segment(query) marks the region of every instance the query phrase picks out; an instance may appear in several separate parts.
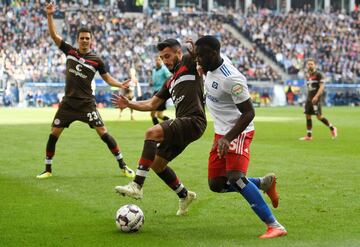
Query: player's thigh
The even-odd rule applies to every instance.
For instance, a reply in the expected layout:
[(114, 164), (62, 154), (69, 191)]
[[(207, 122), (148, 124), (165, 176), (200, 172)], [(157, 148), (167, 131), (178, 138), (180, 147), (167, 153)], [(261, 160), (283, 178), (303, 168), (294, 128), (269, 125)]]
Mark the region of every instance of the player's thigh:
[(158, 148), (157, 154), (162, 157), (169, 161), (173, 160), (176, 157), (183, 152), (184, 149), (192, 142), (198, 139), (202, 135), (204, 128), (199, 127), (199, 126), (194, 119), (187, 117), (185, 118), (178, 118), (171, 120), (167, 120), (159, 124), (163, 130), (164, 136), (163, 140)]
[(208, 179), (209, 183), (213, 180), (218, 177), (226, 177), (226, 162), (225, 158), (222, 158), (220, 159), (217, 153), (217, 151), (216, 149), (212, 149), (210, 152), (208, 160)]
[(254, 131), (249, 131), (251, 132), (243, 133), (236, 138), (236, 139), (231, 142), (228, 154), (225, 156), (226, 162), (226, 171), (239, 171), (246, 174), (248, 169), (250, 157), (250, 146), (254, 135)]
[(318, 117), (319, 115), (321, 119), (322, 117), (322, 106), (320, 102), (320, 99), (319, 101), (316, 105), (316, 109), (317, 108), (315, 112)]
[(52, 124), (52, 128), (68, 128), (72, 122), (76, 121), (78, 118), (78, 114), (70, 108), (66, 107), (65, 105), (61, 105), (57, 111), (54, 117)]
[(104, 123), (99, 112), (98, 111), (95, 106), (93, 108), (88, 111), (84, 112), (79, 112), (78, 115), (78, 120), (82, 122), (86, 123), (92, 128), (97, 128), (104, 127)]
[(166, 142), (161, 142), (157, 149), (157, 156), (161, 157), (169, 162), (171, 161), (183, 152), (187, 145), (181, 145), (181, 146)]
[(304, 109), (304, 113), (307, 115), (316, 115), (314, 109), (312, 102), (307, 100), (305, 103)]
[(161, 123), (160, 124), (164, 131), (164, 141), (168, 143), (174, 144), (180, 146), (185, 146), (194, 141), (198, 139), (203, 133), (204, 129), (200, 127), (194, 118), (186, 117), (176, 118), (171, 120), (167, 120)]

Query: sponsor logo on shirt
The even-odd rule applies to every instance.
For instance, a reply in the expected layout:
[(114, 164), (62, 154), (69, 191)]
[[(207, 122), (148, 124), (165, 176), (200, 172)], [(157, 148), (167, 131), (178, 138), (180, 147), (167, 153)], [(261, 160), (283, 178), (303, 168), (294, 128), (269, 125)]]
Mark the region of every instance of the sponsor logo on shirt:
[(213, 81), (212, 86), (212, 88), (217, 89), (218, 89), (218, 83), (215, 81)]
[(76, 65), (76, 68), (77, 70), (75, 70), (71, 68), (70, 67), (69, 72), (75, 75), (76, 76), (78, 76), (84, 79), (88, 77), (84, 74), (80, 72), (82, 70), (78, 71), (78, 69)]
[(77, 64), (79, 65), (75, 65), (77, 66), (75, 67), (77, 71), (81, 72), (82, 71), (81, 67), (82, 69), (82, 65), (81, 64)]
[(177, 105), (186, 97), (183, 95), (177, 98), (175, 98), (174, 103), (175, 107), (177, 107)]
[(213, 96), (208, 94), (206, 94), (206, 96), (210, 101), (215, 102), (219, 102), (219, 100)]
[(243, 89), (242, 85), (238, 84), (236, 84), (232, 87), (231, 91), (232, 95), (236, 96), (240, 96), (243, 90)]

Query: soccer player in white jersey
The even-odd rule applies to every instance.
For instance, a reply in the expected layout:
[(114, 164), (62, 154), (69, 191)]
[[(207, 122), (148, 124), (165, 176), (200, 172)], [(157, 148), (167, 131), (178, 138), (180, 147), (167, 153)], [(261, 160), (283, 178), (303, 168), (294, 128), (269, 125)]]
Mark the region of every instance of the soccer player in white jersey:
[[(208, 179), (210, 189), (215, 192), (239, 192), (248, 202), (255, 213), (267, 226), (267, 231), (259, 238), (273, 238), (287, 235), (285, 228), (278, 222), (263, 198), (259, 189), (263, 189), (262, 186), (264, 178), (248, 178), (246, 177), (250, 156), (250, 146), (254, 133), (254, 128), (253, 119), (255, 115), (248, 89), (245, 77), (236, 69), (228, 58), (220, 54), (220, 42), (213, 36), (203, 36), (195, 42), (195, 56), (199, 66), (199, 70), (206, 74), (205, 84), (206, 94), (206, 104), (214, 120), (214, 124), (215, 136), (213, 146), (210, 152), (208, 164)], [(275, 189), (275, 178), (270, 187), (266, 191), (272, 200), (274, 207), (277, 207), (278, 201), (278, 196)]]

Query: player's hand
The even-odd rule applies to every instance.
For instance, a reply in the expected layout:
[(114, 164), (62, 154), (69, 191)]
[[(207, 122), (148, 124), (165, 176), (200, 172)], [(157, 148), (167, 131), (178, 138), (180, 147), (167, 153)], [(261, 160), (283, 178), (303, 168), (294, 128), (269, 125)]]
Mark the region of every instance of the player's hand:
[(111, 99), (112, 103), (115, 107), (120, 109), (122, 110), (128, 107), (129, 103), (129, 100), (125, 97), (122, 95), (112, 94), (112, 98)]
[(130, 83), (131, 79), (128, 79), (122, 82), (120, 82), (119, 88), (120, 88), (124, 89), (129, 88)]
[(226, 139), (224, 137), (219, 139), (217, 144), (218, 144), (217, 150), (219, 158), (221, 159), (222, 158), (227, 154), (230, 146), (230, 142)]
[(55, 11), (55, 6), (53, 2), (50, 2), (46, 4), (46, 9), (47, 15), (52, 15)]
[(318, 97), (316, 96), (314, 96), (312, 100), (312, 104), (314, 105), (317, 104), (318, 100)]
[(193, 41), (190, 37), (189, 39), (187, 39), (185, 43), (188, 44), (186, 50), (187, 48), (188, 53), (195, 59), (195, 46)]

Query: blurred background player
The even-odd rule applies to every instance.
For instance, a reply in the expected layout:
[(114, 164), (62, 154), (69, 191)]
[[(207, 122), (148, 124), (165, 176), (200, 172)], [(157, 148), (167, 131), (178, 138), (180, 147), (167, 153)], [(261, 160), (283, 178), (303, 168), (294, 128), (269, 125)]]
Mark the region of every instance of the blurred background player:
[[(163, 63), (159, 55), (158, 54), (155, 58), (155, 67), (152, 71), (152, 80), (151, 84), (153, 92), (153, 95), (157, 95), (155, 94), (161, 89), (164, 84), (169, 78), (171, 75), (171, 73)], [(160, 105), (156, 111), (151, 111), (151, 116), (153, 124), (155, 125), (159, 123), (158, 118), (164, 121), (169, 120), (169, 117), (163, 115), (163, 111), (166, 110), (166, 100), (164, 103)]]
[[(273, 238), (287, 235), (285, 228), (278, 222), (263, 198), (259, 190), (261, 188), (267, 192), (271, 199), (274, 207), (278, 207), (278, 196), (275, 189), (276, 180), (273, 174), (263, 178), (246, 178), (250, 156), (250, 146), (254, 133), (254, 125), (252, 121), (255, 115), (245, 76), (238, 71), (227, 57), (220, 55), (220, 42), (213, 36), (203, 36), (195, 42), (195, 51), (196, 59), (201, 69), (206, 76), (205, 80), (206, 98), (206, 104), (214, 120), (214, 127), (215, 133), (214, 142), (209, 156), (208, 167), (208, 178), (209, 186), (212, 191), (221, 193), (237, 191), (246, 199), (255, 213), (267, 226), (267, 231), (259, 238)], [(265, 189), (264, 182), (268, 184)]]
[[(129, 87), (125, 88), (124, 89), (124, 95), (127, 99), (131, 101), (134, 99), (135, 95), (137, 95), (137, 97), (141, 97), (142, 93), (141, 92), (141, 87), (140, 87), (138, 79), (136, 75), (136, 71), (134, 68), (130, 68), (129, 73), (130, 80), (129, 85)], [(133, 109), (130, 109), (130, 116), (131, 120), (135, 120), (133, 114)], [(120, 112), (119, 117), (121, 118), (122, 113), (123, 109), (120, 109)]]
[(60, 106), (55, 115), (46, 148), (45, 171), (36, 177), (40, 179), (48, 178), (52, 176), (52, 159), (55, 153), (55, 147), (59, 137), (64, 129), (69, 127), (71, 123), (78, 120), (87, 123), (91, 128), (95, 128), (96, 132), (106, 144), (115, 157), (124, 175), (128, 177), (134, 177), (134, 173), (125, 163), (121, 152), (114, 138), (108, 133), (99, 113), (96, 108), (96, 104), (92, 84), (93, 79), (97, 71), (101, 76), (109, 85), (121, 88), (127, 87), (128, 82), (121, 83), (113, 78), (105, 69), (104, 62), (95, 54), (91, 52), (91, 45), (93, 38), (92, 31), (84, 27), (78, 30), (77, 40), (79, 48), (77, 49), (67, 43), (56, 33), (54, 24), (53, 15), (55, 11), (55, 7), (53, 3), (47, 3), (46, 8), (49, 32), (51, 37), (55, 43), (66, 55), (66, 68), (65, 95), (62, 100)]
[(299, 140), (304, 141), (312, 141), (312, 115), (316, 115), (317, 119), (324, 123), (328, 127), (329, 127), (332, 138), (335, 139), (337, 136), (337, 128), (330, 123), (326, 118), (322, 116), (321, 101), (321, 97), (324, 91), (325, 85), (324, 77), (321, 72), (316, 69), (316, 63), (314, 59), (308, 59), (306, 65), (307, 63), (307, 73), (305, 78), (307, 86), (307, 93), (308, 91), (307, 98), (305, 104), (305, 111), (307, 132), (306, 136), (299, 138)]
[(203, 101), (203, 96), (204, 90), (202, 77), (197, 74), (195, 61), (189, 54), (183, 55), (180, 43), (174, 39), (167, 39), (162, 42), (158, 43), (157, 47), (162, 60), (167, 67), (174, 75), (166, 82), (158, 93), (148, 100), (134, 102), (121, 95), (114, 95), (113, 102), (117, 107), (122, 108), (128, 107), (140, 111), (150, 111), (155, 110), (168, 99), (172, 98), (175, 108), (176, 119), (168, 120), (153, 126), (146, 131), (143, 149), (135, 179), (127, 185), (123, 186), (116, 186), (115, 189), (119, 194), (138, 199), (143, 198), (143, 192), (142, 187), (149, 172), (150, 168), (176, 193), (179, 198), (179, 208), (176, 215), (183, 215), (187, 213), (189, 206), (196, 197), (196, 193), (188, 190), (182, 183), (174, 171), (167, 164), (177, 157), (191, 143), (201, 137), (205, 130), (207, 124)]

